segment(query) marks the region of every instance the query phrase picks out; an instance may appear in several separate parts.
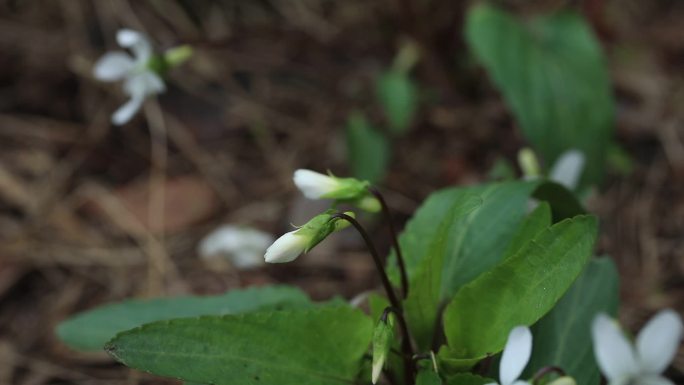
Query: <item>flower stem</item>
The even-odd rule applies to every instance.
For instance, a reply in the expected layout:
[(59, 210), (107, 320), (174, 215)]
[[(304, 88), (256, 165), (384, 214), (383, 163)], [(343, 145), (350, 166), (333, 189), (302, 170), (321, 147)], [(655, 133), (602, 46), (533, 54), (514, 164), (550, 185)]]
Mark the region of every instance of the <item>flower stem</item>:
[[(390, 311), (394, 312), (399, 320), (402, 337), (402, 341), (401, 346), (403, 355), (405, 384), (412, 384), (415, 377), (415, 368), (412, 361), (413, 351), (407, 326), (403, 317), (403, 308), (401, 303), (393, 289), (376, 248), (369, 235), (358, 221), (354, 218), (344, 213), (340, 213), (332, 214), (331, 220), (337, 219), (341, 219), (345, 220), (351, 224), (363, 238), (372, 257), (388, 297), (391, 304)], [(385, 320), (388, 315), (384, 314)]]
[(400, 272), (401, 285), (403, 298), (406, 299), (408, 294), (409, 288), (407, 273), (404, 260), (398, 240), (398, 236), (393, 223), (389, 207), (379, 190), (373, 187), (369, 187), (368, 189), (376, 198), (380, 202), (383, 214), (388, 224), (390, 233), (395, 251)]
[(331, 220), (337, 219), (341, 219), (345, 220), (351, 224), (363, 238), (372, 257), (374, 262), (391, 305), (400, 311), (403, 309), (401, 303), (396, 295), (385, 270), (381, 259), (369, 235), (358, 221), (354, 218), (342, 212), (338, 212), (331, 216)]

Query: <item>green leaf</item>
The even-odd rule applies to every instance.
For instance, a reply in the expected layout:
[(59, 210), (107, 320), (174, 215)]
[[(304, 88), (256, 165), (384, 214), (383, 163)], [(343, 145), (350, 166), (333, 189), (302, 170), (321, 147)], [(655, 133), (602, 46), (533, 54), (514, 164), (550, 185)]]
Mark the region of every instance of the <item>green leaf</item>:
[(391, 149), (388, 141), (383, 134), (377, 131), (372, 127), (363, 114), (359, 112), (354, 112), (349, 118), (346, 130), (346, 136), (348, 156), (348, 160), (352, 173), (355, 178), (366, 180), (372, 183), (380, 181), (386, 174), (389, 162)]
[[(436, 236), (435, 226), (441, 223), (447, 215), (451, 206), (466, 194), (477, 194), (480, 198), (483, 204), (467, 216), (453, 223), (449, 233), (442, 276), (441, 299), (447, 299), (463, 285), (495, 265), (502, 257), (507, 246), (525, 215), (530, 195), (540, 182), (513, 181), (470, 187), (444, 189), (430, 195), (408, 223), (399, 240), (405, 259), (410, 282), (415, 280), (423, 261), (428, 258), (430, 249)], [(396, 267), (396, 258), (391, 254), (389, 266), (390, 275), (394, 283), (398, 284), (398, 271)]]
[(476, 56), (488, 71), (493, 81), (501, 91), (526, 137), (547, 164), (553, 164), (562, 153), (570, 149), (580, 149), (587, 157), (587, 168), (581, 180), (582, 185), (599, 182), (604, 174), (606, 150), (611, 138), (614, 121), (614, 103), (607, 66), (600, 46), (587, 24), (579, 14), (570, 11), (535, 18), (524, 22), (510, 14), (493, 6), (482, 4), (471, 8), (466, 20), (466, 40)]
[(442, 385), (442, 381), (438, 373), (431, 369), (423, 369), (418, 372), (415, 383), (417, 385)]
[(176, 318), (210, 315), (234, 314), (266, 309), (311, 306), (308, 296), (298, 289), (284, 286), (252, 288), (241, 290), (234, 290), (219, 296), (195, 297), (162, 298), (147, 300), (129, 300), (119, 303), (107, 305), (81, 313), (61, 323), (56, 330), (61, 340), (74, 349), (90, 351), (102, 349), (105, 343), (118, 333), (151, 322)]
[(450, 243), (454, 241), (452, 236), (454, 224), (480, 206), (482, 201), (478, 195), (467, 193), (458, 195), (435, 231), (429, 248), (409, 286), (410, 290), (404, 304), (408, 325), (420, 350), (428, 350), (431, 346), (438, 317), (442, 285), (442, 271), (444, 263), (444, 258), (448, 251)]
[(496, 383), (496, 381), (468, 373), (461, 373), (447, 377), (446, 385), (484, 385), (492, 383)]
[(557, 223), (540, 233), (512, 256), (460, 289), (446, 308), (444, 316), (444, 326), (449, 350), (443, 356), (458, 359), (479, 359), (502, 350), (508, 334), (513, 327), (520, 325), (531, 325), (551, 310), (580, 274), (592, 254), (593, 247), (596, 237), (597, 220), (590, 216), (580, 216)]
[(449, 245), (445, 259), (443, 270), (442, 299), (450, 298), (458, 289), (495, 265), (500, 261), (507, 246), (510, 242), (527, 211), (529, 197), (537, 183), (530, 182), (509, 182), (499, 183), (465, 189), (465, 191), (479, 194), (482, 204), (467, 217), (453, 224), (451, 233), (452, 240)]
[(592, 319), (600, 312), (616, 314), (619, 300), (619, 275), (612, 261), (608, 258), (599, 258), (591, 261), (582, 274), (549, 314), (544, 317), (533, 327), (534, 345), (530, 362), (527, 368), (539, 368), (552, 365), (560, 367), (579, 384), (588, 385), (598, 385), (600, 381), (600, 374), (594, 358), (590, 331)]
[(519, 227), (515, 235), (509, 245), (505, 255), (504, 259), (517, 253), (519, 249), (536, 236), (537, 234), (551, 226), (552, 222), (550, 205), (546, 202), (542, 202), (528, 216)]
[(376, 90), (377, 97), (382, 106), (390, 128), (393, 133), (399, 135), (404, 134), (409, 128), (417, 109), (417, 92), (416, 87), (409, 75), (408, 71), (394, 70), (389, 70), (377, 79)]
[(348, 384), (353, 382), (361, 366), (361, 359), (370, 344), (373, 324), (370, 319), (359, 311), (347, 307), (325, 308), (272, 312), (262, 312), (223, 316), (207, 316), (196, 318), (156, 322), (120, 334), (107, 344), (106, 349), (114, 358), (126, 365), (162, 376), (176, 378), (188, 381), (220, 385), (327, 385)]

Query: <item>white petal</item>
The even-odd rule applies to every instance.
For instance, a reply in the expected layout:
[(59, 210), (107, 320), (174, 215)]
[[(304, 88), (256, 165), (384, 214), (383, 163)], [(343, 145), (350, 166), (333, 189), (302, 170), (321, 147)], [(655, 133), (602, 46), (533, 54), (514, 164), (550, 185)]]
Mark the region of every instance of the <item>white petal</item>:
[(116, 125), (122, 125), (128, 122), (137, 112), (141, 107), (144, 101), (144, 97), (137, 95), (131, 97), (128, 102), (119, 108), (112, 116), (112, 123)]
[(575, 150), (571, 150), (562, 154), (556, 162), (551, 170), (549, 178), (563, 185), (569, 189), (573, 189), (576, 187), (583, 170), (585, 162), (585, 158), (582, 152)]
[(122, 47), (131, 49), (133, 51), (135, 58), (138, 63), (146, 64), (152, 55), (152, 50), (150, 41), (146, 36), (136, 31), (128, 29), (120, 29), (117, 34), (117, 42)]
[(303, 236), (295, 234), (297, 230), (289, 232), (277, 239), (266, 251), (264, 258), (267, 263), (284, 263), (292, 261), (298, 257), (304, 250), (309, 240)]
[(618, 324), (612, 319), (604, 314), (599, 314), (594, 319), (592, 323), (592, 335), (594, 350), (598, 365), (606, 378), (611, 381), (634, 376), (638, 371), (635, 353), (631, 343), (624, 335)]
[(96, 78), (103, 81), (115, 81), (123, 79), (135, 66), (133, 59), (127, 53), (121, 52), (109, 52), (101, 57), (96, 63), (93, 70), (93, 73)]
[(165, 85), (159, 76), (152, 72), (144, 71), (127, 78), (124, 84), (124, 91), (131, 96), (136, 95), (141, 95), (145, 97), (165, 91)]
[(648, 322), (639, 333), (636, 342), (637, 350), (642, 373), (659, 374), (663, 372), (672, 361), (682, 338), (683, 327), (681, 317), (674, 311), (669, 309), (661, 311)]
[(512, 384), (518, 379), (529, 360), (532, 349), (532, 335), (529, 328), (525, 326), (519, 326), (512, 329), (510, 333), (505, 347), (503, 353), (500, 364), (500, 379), (501, 385), (508, 385)]
[(532, 384), (526, 381), (520, 380), (515, 381), (512, 385), (532, 385)]
[(299, 169), (294, 172), (293, 180), (295, 184), (306, 197), (310, 199), (319, 199), (323, 196), (339, 188), (338, 182), (332, 177), (309, 170), (303, 169)]

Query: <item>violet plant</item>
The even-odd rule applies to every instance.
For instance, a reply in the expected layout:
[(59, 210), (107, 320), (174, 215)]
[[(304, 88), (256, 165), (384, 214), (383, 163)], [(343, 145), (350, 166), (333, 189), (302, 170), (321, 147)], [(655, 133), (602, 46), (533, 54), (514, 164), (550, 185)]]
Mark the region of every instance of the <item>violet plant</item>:
[[(647, 326), (637, 339), (637, 354), (603, 314), (616, 314), (618, 296), (617, 271), (609, 258), (593, 258), (598, 223), (563, 186), (544, 178), (442, 189), (429, 196), (398, 236), (395, 230), (389, 206), (380, 191), (365, 181), (297, 170), (293, 179), (304, 195), (313, 199), (331, 199), (332, 207), (274, 242), (265, 254), (266, 262), (291, 262), (338, 231), (357, 231), (365, 242), (384, 289), (369, 296), (367, 312), (339, 300), (312, 302), (301, 290), (284, 286), (238, 289), (219, 296), (131, 300), (86, 311), (60, 324), (57, 333), (69, 346), (82, 350), (105, 349), (114, 359), (133, 368), (195, 384), (231, 385), (236, 384), (353, 384), (542, 385), (599, 385), (601, 371), (614, 384), (629, 384), (634, 378), (658, 379), (657, 385), (670, 383), (662, 374), (682, 336), (681, 318), (670, 310), (655, 321), (659, 327)], [(389, 257), (383, 259), (369, 232), (354, 213), (355, 207), (381, 213), (394, 241)], [(668, 351), (659, 355), (652, 347), (666, 337)], [(531, 198), (540, 202), (529, 212)]]

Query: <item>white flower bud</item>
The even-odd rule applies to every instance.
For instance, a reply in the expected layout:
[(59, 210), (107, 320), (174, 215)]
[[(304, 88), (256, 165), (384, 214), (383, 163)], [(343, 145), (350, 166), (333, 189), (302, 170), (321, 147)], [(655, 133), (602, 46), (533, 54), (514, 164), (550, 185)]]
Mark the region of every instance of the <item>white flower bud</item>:
[(278, 238), (266, 251), (264, 258), (267, 263), (286, 263), (295, 260), (300, 254), (304, 252), (310, 241), (310, 237), (296, 233), (300, 230), (296, 230), (287, 233)]
[(306, 197), (310, 199), (321, 199), (326, 195), (334, 192), (340, 188), (340, 184), (336, 178), (309, 170), (305, 169), (299, 169), (295, 171), (293, 179), (295, 184)]

